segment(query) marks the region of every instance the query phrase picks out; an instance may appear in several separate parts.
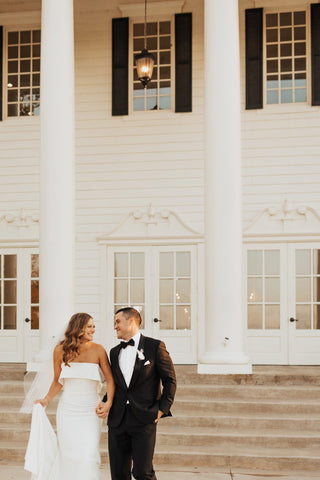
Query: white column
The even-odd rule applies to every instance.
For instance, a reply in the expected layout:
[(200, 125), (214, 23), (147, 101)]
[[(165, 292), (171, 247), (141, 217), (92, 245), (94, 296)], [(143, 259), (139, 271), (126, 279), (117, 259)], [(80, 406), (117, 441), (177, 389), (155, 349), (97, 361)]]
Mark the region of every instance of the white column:
[(205, 255), (205, 351), (200, 354), (199, 373), (251, 373), (251, 366), (244, 352), (244, 325), (242, 317), (242, 265), (241, 181), (240, 120), (240, 88), (238, 0), (205, 0), (205, 102), (206, 168)]
[(42, 0), (41, 45), (41, 110), (40, 114), (41, 132), (40, 243), (40, 358), (44, 355), (50, 343), (57, 341), (57, 337), (64, 329), (70, 317), (74, 312), (74, 276), (75, 214), (74, 210), (75, 196), (75, 167), (74, 96), (74, 61), (73, 0)]

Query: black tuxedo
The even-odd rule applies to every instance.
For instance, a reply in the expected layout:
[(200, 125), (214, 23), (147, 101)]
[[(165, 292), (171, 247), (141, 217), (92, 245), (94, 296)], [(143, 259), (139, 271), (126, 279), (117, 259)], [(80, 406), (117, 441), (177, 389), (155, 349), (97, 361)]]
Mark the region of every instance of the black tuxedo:
[(121, 348), (120, 344), (110, 350), (110, 362), (113, 375), (116, 386), (113, 404), (110, 410), (108, 419), (109, 433), (109, 449), (112, 480), (130, 480), (131, 460), (133, 460), (133, 475), (138, 480), (156, 480), (153, 469), (152, 462), (155, 442), (156, 426), (154, 422), (160, 409), (167, 416), (171, 416), (170, 408), (173, 402), (176, 388), (176, 379), (173, 364), (164, 343), (158, 340), (141, 335), (132, 377), (128, 388), (119, 365), (119, 355)]

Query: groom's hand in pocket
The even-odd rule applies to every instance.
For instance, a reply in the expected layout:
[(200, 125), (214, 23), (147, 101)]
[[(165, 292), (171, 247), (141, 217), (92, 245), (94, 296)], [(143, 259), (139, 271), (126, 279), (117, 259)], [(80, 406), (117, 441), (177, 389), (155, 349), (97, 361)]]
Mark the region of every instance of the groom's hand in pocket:
[(158, 412), (158, 415), (154, 422), (157, 423), (158, 423), (159, 419), (163, 416), (163, 413), (160, 409)]

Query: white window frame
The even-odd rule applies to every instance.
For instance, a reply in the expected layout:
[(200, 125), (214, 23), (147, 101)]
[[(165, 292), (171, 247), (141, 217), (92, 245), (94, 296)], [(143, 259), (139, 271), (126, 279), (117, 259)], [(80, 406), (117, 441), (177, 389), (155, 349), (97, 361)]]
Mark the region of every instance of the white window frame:
[[(34, 121), (39, 121), (40, 115), (8, 116), (8, 102), (7, 87), (8, 65), (8, 58), (7, 54), (8, 50), (8, 32), (17, 31), (23, 31), (40, 30), (41, 33), (41, 23), (24, 23), (17, 25), (4, 25), (3, 32), (3, 90), (2, 94), (3, 108), (3, 120), (11, 122), (19, 121), (19, 123), (25, 121), (29, 123), (31, 118), (37, 119)], [(41, 96), (40, 98), (40, 109), (41, 107)], [(41, 76), (40, 78), (40, 85), (41, 83)], [(41, 47), (41, 41), (40, 43), (40, 49)]]
[[(310, 14), (310, 4), (301, 3), (300, 5), (296, 4), (291, 4), (280, 6), (268, 7), (263, 9), (263, 110), (273, 111), (275, 112), (279, 111), (279, 108), (284, 111), (288, 110), (289, 111), (295, 110), (296, 111), (309, 109), (311, 106), (311, 37)], [(307, 97), (306, 102), (295, 102), (287, 103), (267, 104), (267, 79), (266, 64), (267, 60), (266, 25), (266, 14), (279, 13), (296, 12), (298, 11), (306, 11), (306, 57)]]
[[(144, 23), (144, 17), (136, 17), (130, 18), (129, 25), (129, 62), (128, 66), (129, 72), (128, 80), (129, 96), (128, 94), (129, 102), (129, 114), (140, 115), (166, 115), (174, 113), (175, 97), (175, 61), (174, 63), (175, 55), (175, 29), (174, 14), (167, 14), (169, 15), (147, 16), (147, 23), (166, 21), (170, 21), (171, 25), (171, 74), (170, 78), (171, 84), (171, 109), (157, 110), (135, 111), (133, 109), (133, 54), (133, 25), (136, 23)], [(157, 65), (158, 69), (159, 65)]]

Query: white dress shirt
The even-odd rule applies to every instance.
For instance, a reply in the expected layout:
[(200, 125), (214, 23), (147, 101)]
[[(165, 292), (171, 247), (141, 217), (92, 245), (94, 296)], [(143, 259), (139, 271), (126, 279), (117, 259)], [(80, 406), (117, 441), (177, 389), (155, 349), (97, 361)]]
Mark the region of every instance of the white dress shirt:
[(141, 333), (139, 332), (132, 337), (134, 341), (134, 346), (129, 345), (125, 348), (120, 350), (119, 357), (119, 365), (127, 386), (129, 387), (136, 359), (138, 346), (139, 344)]

